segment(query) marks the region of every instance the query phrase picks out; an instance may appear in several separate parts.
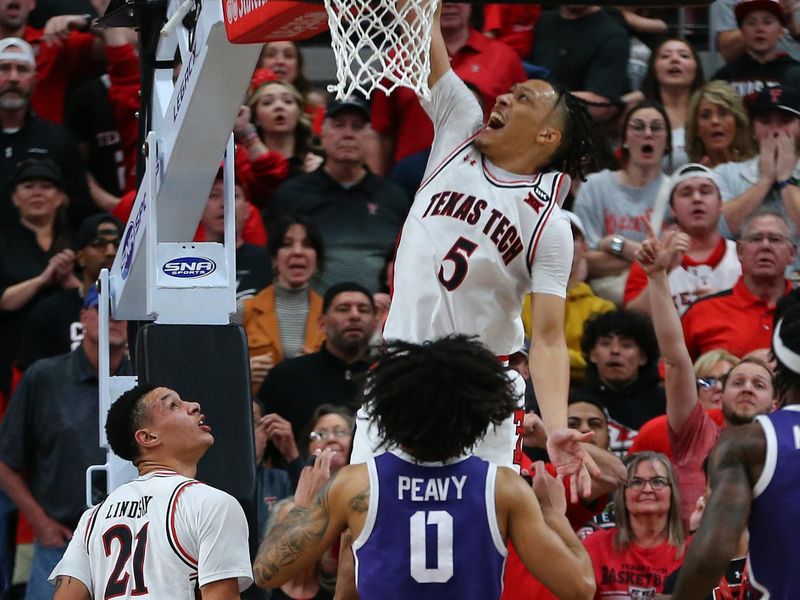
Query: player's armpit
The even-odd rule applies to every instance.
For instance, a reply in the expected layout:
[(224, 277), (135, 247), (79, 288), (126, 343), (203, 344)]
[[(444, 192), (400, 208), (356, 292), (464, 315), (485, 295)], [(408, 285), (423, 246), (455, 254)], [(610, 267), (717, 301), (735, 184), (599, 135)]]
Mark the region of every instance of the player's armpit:
[(59, 576), (56, 581), (55, 585), (54, 600), (90, 600), (91, 596), (89, 591), (85, 585), (79, 580), (75, 578), (67, 576)]
[(346, 526), (346, 508), (341, 501), (342, 489), (346, 484), (347, 476), (345, 472), (351, 468), (346, 467), (331, 477), (317, 494), (309, 507), (294, 506), (285, 516), (279, 518), (274, 527), (270, 530), (260, 546), (253, 568), (256, 584), (261, 587), (270, 588), (280, 586), (305, 568), (315, 563)]
[(239, 600), (240, 596), (238, 582), (237, 578), (229, 578), (208, 583), (200, 588), (202, 600)]

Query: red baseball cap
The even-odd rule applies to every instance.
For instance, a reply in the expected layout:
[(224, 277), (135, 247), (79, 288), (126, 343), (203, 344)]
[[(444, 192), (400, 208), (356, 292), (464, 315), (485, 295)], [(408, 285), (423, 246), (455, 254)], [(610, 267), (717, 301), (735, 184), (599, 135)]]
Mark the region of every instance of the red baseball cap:
[(751, 12), (758, 10), (769, 12), (775, 15), (784, 26), (787, 21), (787, 17), (779, 0), (742, 0), (735, 6), (735, 14), (737, 25), (741, 27), (742, 20)]

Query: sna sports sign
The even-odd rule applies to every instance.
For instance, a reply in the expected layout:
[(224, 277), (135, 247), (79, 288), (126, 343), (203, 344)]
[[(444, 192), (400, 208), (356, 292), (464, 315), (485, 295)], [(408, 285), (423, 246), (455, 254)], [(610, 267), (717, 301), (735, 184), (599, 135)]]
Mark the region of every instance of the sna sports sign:
[(184, 279), (201, 278), (209, 275), (216, 270), (216, 264), (212, 259), (205, 257), (179, 257), (170, 260), (163, 265), (162, 270), (167, 276)]

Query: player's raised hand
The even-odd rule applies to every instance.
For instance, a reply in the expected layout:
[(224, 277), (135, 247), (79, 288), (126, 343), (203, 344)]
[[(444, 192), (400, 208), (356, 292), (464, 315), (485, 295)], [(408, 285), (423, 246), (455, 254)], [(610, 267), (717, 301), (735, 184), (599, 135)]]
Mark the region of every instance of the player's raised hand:
[(574, 429), (562, 428), (557, 428), (548, 433), (547, 448), (551, 463), (555, 466), (559, 479), (569, 478), (570, 487), (571, 503), (577, 503), (580, 495), (584, 497), (590, 497), (592, 484), (591, 477), (602, 475), (596, 463), (581, 444), (581, 442), (590, 442), (594, 436), (593, 432), (582, 433)]
[(294, 504), (305, 507), (310, 506), (317, 493), (331, 477), (330, 465), (333, 452), (330, 448), (326, 448), (317, 454), (313, 465), (304, 467), (301, 473), (295, 493), (294, 498)]

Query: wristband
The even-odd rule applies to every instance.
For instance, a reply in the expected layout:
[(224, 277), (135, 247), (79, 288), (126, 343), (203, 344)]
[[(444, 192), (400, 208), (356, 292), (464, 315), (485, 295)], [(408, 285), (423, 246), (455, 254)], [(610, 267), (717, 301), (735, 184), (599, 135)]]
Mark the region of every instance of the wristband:
[(254, 144), (259, 138), (259, 137), (256, 131), (253, 131), (243, 136), (239, 143), (246, 148), (248, 148)]
[(241, 130), (234, 130), (234, 141), (238, 143), (242, 143), (246, 139), (251, 139), (251, 136), (257, 135), (257, 132), (255, 126), (251, 124), (248, 124), (247, 127)]
[(799, 183), (798, 179), (792, 176), (786, 179), (779, 181), (775, 182), (775, 187), (779, 192), (789, 185), (798, 186)]

